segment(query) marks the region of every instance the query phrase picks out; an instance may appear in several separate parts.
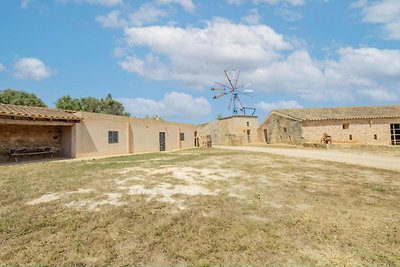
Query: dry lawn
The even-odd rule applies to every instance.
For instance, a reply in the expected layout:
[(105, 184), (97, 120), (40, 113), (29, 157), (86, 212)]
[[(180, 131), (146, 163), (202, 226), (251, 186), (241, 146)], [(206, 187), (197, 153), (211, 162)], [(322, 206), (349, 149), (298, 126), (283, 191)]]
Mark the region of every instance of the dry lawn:
[(0, 265), (232, 265), (400, 265), (400, 173), (350, 165), (292, 158), (262, 153), (199, 149), (168, 153), (155, 153), (97, 160), (35, 163), (0, 167)]

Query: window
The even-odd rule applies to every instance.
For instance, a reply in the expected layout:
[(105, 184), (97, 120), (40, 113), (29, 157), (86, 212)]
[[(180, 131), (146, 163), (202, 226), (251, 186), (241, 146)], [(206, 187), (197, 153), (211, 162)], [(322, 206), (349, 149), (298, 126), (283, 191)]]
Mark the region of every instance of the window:
[(342, 125), (343, 129), (349, 129), (349, 124), (347, 123)]
[(108, 143), (111, 144), (119, 143), (119, 138), (118, 138), (119, 136), (118, 131), (108, 131)]
[(351, 133), (349, 136), (349, 140), (352, 141), (353, 139)]
[(247, 122), (247, 126), (250, 126), (249, 123), (250, 122)]
[(184, 133), (180, 133), (180, 141), (184, 141), (185, 140)]
[(400, 145), (400, 124), (392, 124), (390, 125), (391, 137), (391, 144), (394, 145)]
[(374, 140), (377, 140), (378, 139), (377, 134), (374, 134)]
[(287, 132), (287, 128), (285, 127), (283, 127), (284, 134), (285, 133)]

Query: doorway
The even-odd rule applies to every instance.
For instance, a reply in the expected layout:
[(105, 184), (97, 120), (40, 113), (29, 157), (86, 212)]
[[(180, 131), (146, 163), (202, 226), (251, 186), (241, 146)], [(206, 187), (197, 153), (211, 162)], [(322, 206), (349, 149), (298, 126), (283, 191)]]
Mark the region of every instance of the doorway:
[(166, 149), (165, 134), (165, 132), (159, 132), (159, 141), (160, 151), (165, 151)]
[(247, 143), (251, 143), (251, 135), (250, 134), (251, 130), (247, 130)]
[(268, 140), (267, 129), (265, 129), (263, 130), (264, 134), (264, 138), (266, 143), (268, 143)]

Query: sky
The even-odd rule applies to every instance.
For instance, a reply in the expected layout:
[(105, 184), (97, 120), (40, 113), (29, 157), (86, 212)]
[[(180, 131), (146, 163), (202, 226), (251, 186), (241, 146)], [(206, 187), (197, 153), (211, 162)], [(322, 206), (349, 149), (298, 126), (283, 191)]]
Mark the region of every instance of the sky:
[(243, 106), (256, 108), (260, 121), (273, 109), (278, 108), (398, 104), (400, 99), (400, 0), (168, 0), (1, 0), (0, 8), (0, 90), (10, 88), (36, 94), (51, 108), (58, 98), (67, 94), (75, 98), (91, 96), (101, 98), (109, 93), (124, 104), (127, 110), (134, 116), (158, 115), (167, 120), (195, 123), (201, 123), (214, 120), (218, 114), (225, 116), (231, 115), (233, 110), (228, 110), (230, 95), (214, 100), (211, 88), (216, 86), (215, 82), (228, 84), (223, 70), (240, 70), (238, 85), (253, 92), (252, 96), (240, 95)]

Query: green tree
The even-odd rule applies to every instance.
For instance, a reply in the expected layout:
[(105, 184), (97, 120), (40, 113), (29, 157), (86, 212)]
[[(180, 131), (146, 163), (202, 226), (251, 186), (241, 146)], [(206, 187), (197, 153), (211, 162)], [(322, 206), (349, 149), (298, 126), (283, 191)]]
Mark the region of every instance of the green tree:
[(75, 111), (81, 110), (81, 103), (79, 99), (72, 98), (71, 96), (67, 95), (57, 99), (56, 103), (55, 103), (57, 108), (67, 110), (77, 110)]
[(27, 93), (27, 92), (10, 89), (6, 89), (2, 91), (0, 91), (0, 103), (7, 104), (22, 105), (26, 106), (47, 107), (42, 100), (32, 93), (32, 94)]
[(111, 94), (108, 94), (105, 99), (100, 99), (92, 97), (77, 98), (73, 98), (69, 95), (61, 97), (56, 102), (56, 107), (62, 109), (78, 111), (85, 111), (90, 112), (107, 114), (116, 115), (130, 116), (130, 113), (124, 111), (125, 109), (122, 103), (112, 98)]

